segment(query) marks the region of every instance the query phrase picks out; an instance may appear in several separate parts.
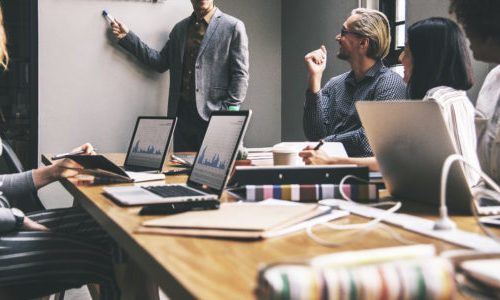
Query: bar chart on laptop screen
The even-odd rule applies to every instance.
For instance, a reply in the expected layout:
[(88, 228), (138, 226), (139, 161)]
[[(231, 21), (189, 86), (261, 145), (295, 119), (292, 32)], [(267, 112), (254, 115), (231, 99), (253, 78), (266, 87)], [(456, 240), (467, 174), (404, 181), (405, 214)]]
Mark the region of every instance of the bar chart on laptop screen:
[(151, 167), (153, 168), (159, 165), (163, 156), (169, 133), (172, 126), (172, 120), (156, 119), (141, 119), (134, 137), (128, 158), (127, 164), (136, 166)]
[(241, 130), (245, 123), (245, 116), (214, 116), (211, 120), (205, 137), (191, 174), (190, 180), (200, 184), (204, 184), (212, 188), (220, 189), (223, 184), (227, 170), (231, 164), (231, 157), (236, 147)]

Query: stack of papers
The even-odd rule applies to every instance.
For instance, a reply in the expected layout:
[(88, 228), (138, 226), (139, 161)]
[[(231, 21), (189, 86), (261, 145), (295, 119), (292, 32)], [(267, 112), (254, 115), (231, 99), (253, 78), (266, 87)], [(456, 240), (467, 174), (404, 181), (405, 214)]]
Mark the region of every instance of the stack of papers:
[[(298, 153), (299, 152), (308, 146), (314, 147), (317, 143), (313, 142), (282, 142), (277, 144), (272, 147), (254, 148), (248, 148), (248, 154), (247, 158), (251, 160), (273, 160), (273, 149), (289, 149)], [(321, 149), (325, 152), (330, 156), (343, 157), (348, 157), (348, 156), (342, 143), (336, 142), (325, 142)]]
[(265, 147), (263, 148), (248, 148), (248, 154), (247, 159), (252, 160), (273, 160), (272, 147)]
[[(342, 143), (338, 142), (325, 142), (321, 148), (328, 156), (342, 157), (344, 158), (348, 157), (347, 153)], [(298, 152), (299, 152), (308, 146), (312, 147), (316, 147), (317, 142), (283, 142), (273, 146), (273, 148), (286, 148), (293, 149)]]

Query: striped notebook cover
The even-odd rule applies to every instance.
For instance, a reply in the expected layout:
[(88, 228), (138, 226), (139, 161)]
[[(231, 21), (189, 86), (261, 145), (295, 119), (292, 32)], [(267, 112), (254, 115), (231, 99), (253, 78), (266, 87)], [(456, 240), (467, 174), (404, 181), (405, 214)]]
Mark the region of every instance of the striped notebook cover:
[[(277, 199), (305, 202), (312, 202), (324, 199), (343, 198), (340, 192), (339, 185), (335, 184), (324, 184), (306, 185), (293, 184), (289, 185), (247, 185), (244, 189), (245, 193), (244, 197), (249, 201), (258, 201), (272, 198)], [(378, 201), (378, 190), (376, 184), (344, 184), (342, 187), (345, 194), (354, 201)]]

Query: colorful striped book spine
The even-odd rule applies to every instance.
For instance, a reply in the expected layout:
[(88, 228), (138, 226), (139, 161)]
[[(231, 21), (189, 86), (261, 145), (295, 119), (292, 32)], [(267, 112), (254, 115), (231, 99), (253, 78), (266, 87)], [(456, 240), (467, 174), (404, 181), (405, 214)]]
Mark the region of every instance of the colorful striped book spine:
[[(343, 198), (340, 192), (340, 186), (336, 184), (326, 184), (306, 185), (293, 184), (289, 185), (249, 185), (245, 186), (246, 194), (246, 200), (251, 201), (258, 201), (272, 198), (277, 199), (305, 202), (311, 202), (324, 199)], [(378, 201), (378, 190), (376, 184), (345, 184), (341, 186), (346, 196), (356, 201)]]
[(292, 300), (309, 299), (313, 300), (332, 299), (437, 299), (454, 299), (457, 294), (453, 267), (449, 261), (442, 258), (428, 258), (417, 260), (405, 260), (380, 264), (342, 268), (316, 268), (300, 265), (276, 265), (264, 270), (259, 273), (257, 294), (257, 299), (275, 299)]

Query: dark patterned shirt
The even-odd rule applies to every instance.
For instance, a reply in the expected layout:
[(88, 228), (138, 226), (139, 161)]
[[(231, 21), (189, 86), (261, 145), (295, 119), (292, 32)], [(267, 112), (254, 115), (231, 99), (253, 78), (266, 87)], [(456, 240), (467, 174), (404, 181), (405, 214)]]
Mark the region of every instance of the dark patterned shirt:
[(185, 46), (183, 67), (181, 91), (181, 97), (182, 101), (194, 102), (195, 96), (195, 66), (199, 50), (208, 26), (208, 22), (202, 18), (200, 19), (193, 13), (187, 29), (187, 33)]
[(303, 120), (303, 124), (306, 137), (310, 140), (324, 139), (331, 142), (342, 142), (349, 156), (354, 157), (364, 157), (373, 155), (357, 112), (355, 106), (355, 100), (389, 100), (406, 98), (406, 86), (401, 77), (386, 67), (379, 61), (369, 70), (360, 82), (356, 82), (353, 70), (332, 78), (318, 93), (306, 92), (306, 97)]

